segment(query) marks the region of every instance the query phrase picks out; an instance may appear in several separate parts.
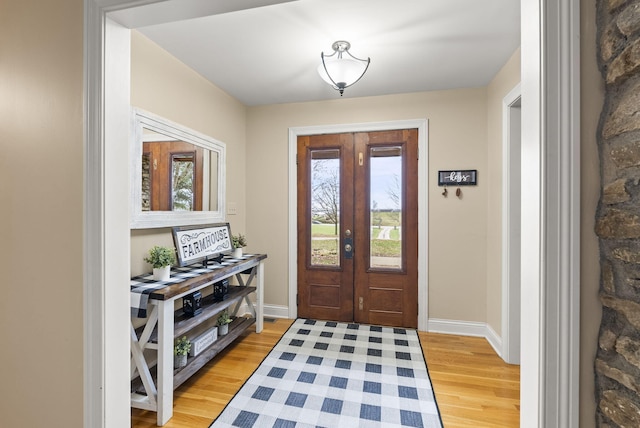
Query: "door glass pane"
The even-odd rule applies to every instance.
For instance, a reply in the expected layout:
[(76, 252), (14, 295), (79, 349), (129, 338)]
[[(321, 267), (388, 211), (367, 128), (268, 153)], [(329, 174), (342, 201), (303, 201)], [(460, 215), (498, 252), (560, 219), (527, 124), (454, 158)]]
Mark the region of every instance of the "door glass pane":
[(403, 204), (402, 197), (403, 193), (402, 182), (403, 173), (402, 168), (402, 148), (398, 146), (389, 147), (370, 147), (370, 192), (369, 196), (370, 204), (370, 268), (401, 269), (403, 265), (402, 260), (402, 221), (403, 215), (402, 210)]
[(174, 154), (172, 157), (172, 187), (171, 191), (172, 211), (194, 211), (194, 158), (193, 154)]
[(309, 241), (311, 246), (311, 265), (340, 266), (339, 247), (339, 237), (340, 227), (339, 223), (340, 203), (340, 152), (337, 148), (328, 150), (311, 150), (311, 216), (310, 223), (311, 237)]

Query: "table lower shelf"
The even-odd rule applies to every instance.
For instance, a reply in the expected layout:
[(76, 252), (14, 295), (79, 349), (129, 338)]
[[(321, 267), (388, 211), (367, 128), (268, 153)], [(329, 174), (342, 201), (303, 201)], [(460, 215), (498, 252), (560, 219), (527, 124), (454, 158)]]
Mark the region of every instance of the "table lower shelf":
[[(173, 376), (173, 388), (174, 390), (210, 361), (236, 339), (242, 335), (248, 328), (256, 322), (256, 319), (252, 317), (237, 317), (229, 326), (229, 331), (227, 335), (219, 336), (217, 340), (195, 357), (188, 357), (186, 366), (180, 369), (174, 369)], [(145, 396), (145, 391), (141, 379), (138, 376), (131, 381), (131, 388), (132, 394)], [(154, 384), (157, 384), (157, 367), (154, 365), (149, 368)], [(132, 405), (135, 407), (136, 400), (132, 400)]]
[[(213, 295), (206, 296), (202, 301), (202, 311), (199, 315), (193, 316), (185, 315), (181, 309), (176, 311), (174, 319), (174, 340), (188, 334), (191, 330), (200, 325), (217, 316), (221, 312), (240, 302), (247, 296), (256, 292), (256, 288), (248, 286), (230, 286), (226, 297), (220, 301), (215, 301)], [(150, 336), (147, 347), (149, 349), (157, 349), (157, 325)], [(136, 329), (136, 335), (140, 337), (145, 326), (141, 326)]]
[(219, 336), (216, 341), (195, 357), (188, 357), (187, 364), (184, 368), (180, 369), (174, 371), (174, 380), (173, 382), (174, 390), (219, 353), (232, 342), (241, 335), (249, 327), (256, 322), (255, 318), (250, 318), (238, 317), (229, 326), (229, 331), (227, 335)]

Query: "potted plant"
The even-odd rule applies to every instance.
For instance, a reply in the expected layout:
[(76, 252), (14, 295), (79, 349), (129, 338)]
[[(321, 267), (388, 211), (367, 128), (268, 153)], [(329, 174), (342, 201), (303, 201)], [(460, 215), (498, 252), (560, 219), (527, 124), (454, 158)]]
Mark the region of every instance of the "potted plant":
[(246, 246), (247, 244), (245, 236), (243, 234), (240, 234), (236, 235), (232, 235), (232, 238), (231, 238), (234, 249), (232, 257), (233, 256), (234, 258), (238, 258), (242, 257), (243, 252), (242, 248)]
[(191, 343), (189, 339), (184, 335), (183, 337), (177, 340), (174, 346), (174, 368), (178, 369), (186, 366), (187, 360), (187, 356), (191, 348)]
[(229, 315), (228, 311), (226, 310), (221, 313), (220, 314), (217, 320), (217, 323), (219, 327), (218, 330), (220, 336), (224, 336), (224, 335), (228, 334), (228, 329), (229, 325), (232, 321), (232, 319)]
[(144, 258), (145, 262), (150, 263), (153, 267), (153, 278), (157, 281), (168, 281), (170, 277), (170, 266), (176, 263), (176, 257), (174, 248), (158, 246), (155, 246), (150, 249), (147, 257)]

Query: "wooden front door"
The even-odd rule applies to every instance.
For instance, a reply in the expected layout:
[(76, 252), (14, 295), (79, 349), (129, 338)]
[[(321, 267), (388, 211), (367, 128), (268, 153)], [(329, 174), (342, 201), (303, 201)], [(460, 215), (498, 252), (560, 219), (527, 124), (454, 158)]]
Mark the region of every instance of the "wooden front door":
[(298, 250), (298, 316), (309, 318), (408, 327), (417, 327), (417, 217), (417, 129), (388, 131), (304, 136), (298, 138), (297, 156), (298, 172), (298, 212), (297, 216)]

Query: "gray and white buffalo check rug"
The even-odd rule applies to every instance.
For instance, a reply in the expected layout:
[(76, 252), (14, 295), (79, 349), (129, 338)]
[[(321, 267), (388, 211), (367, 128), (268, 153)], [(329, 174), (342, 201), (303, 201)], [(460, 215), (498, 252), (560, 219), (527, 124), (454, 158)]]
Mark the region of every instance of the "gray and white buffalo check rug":
[(315, 427), (338, 428), (373, 427), (412, 427), (439, 428), (443, 426), (416, 330), (357, 324), (297, 319), (211, 426), (211, 428), (233, 427), (252, 428), (275, 427)]

